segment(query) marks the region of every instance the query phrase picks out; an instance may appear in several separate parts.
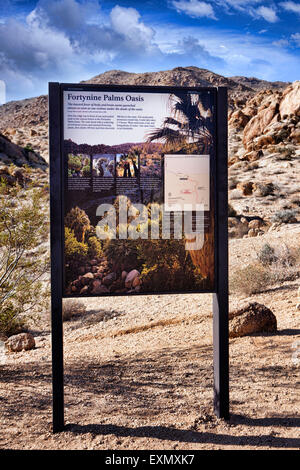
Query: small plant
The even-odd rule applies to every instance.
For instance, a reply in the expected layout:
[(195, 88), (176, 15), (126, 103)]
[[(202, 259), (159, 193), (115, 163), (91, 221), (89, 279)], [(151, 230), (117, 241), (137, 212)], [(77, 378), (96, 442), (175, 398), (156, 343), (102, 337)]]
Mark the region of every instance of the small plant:
[(92, 236), (88, 238), (88, 257), (91, 259), (95, 258), (99, 258), (103, 256), (103, 252), (102, 250), (101, 243), (97, 237), (96, 236)]
[(89, 177), (91, 173), (90, 168), (90, 166), (89, 165), (85, 165), (82, 169), (83, 176), (88, 177)]
[(275, 213), (271, 219), (272, 222), (277, 223), (292, 223), (296, 221), (297, 210), (293, 209), (294, 210), (287, 209), (289, 210), (284, 210), (278, 211)]
[(269, 284), (269, 274), (266, 268), (257, 263), (248, 265), (234, 272), (230, 279), (230, 292), (235, 293), (243, 294), (248, 296), (256, 293), (263, 292)]
[(259, 196), (264, 197), (269, 195), (273, 195), (273, 194), (275, 190), (276, 189), (274, 184), (271, 182), (269, 183), (258, 183), (256, 187), (255, 194), (257, 196)]
[(68, 321), (73, 317), (79, 315), (83, 315), (86, 311), (86, 307), (82, 302), (72, 299), (65, 299), (63, 303), (63, 321)]
[(263, 266), (267, 266), (272, 264), (273, 263), (277, 260), (277, 256), (275, 254), (275, 249), (267, 243), (265, 243), (257, 255), (258, 259)]

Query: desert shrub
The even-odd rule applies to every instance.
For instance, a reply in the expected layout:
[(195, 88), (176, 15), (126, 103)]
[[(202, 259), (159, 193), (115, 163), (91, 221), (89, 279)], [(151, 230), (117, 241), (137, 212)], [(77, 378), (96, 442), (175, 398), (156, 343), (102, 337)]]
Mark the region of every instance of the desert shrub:
[(137, 247), (137, 240), (121, 239), (113, 239), (111, 240), (107, 240), (104, 244), (104, 252), (106, 257), (110, 264), (114, 266), (114, 268), (127, 271), (133, 269), (139, 269), (143, 261), (139, 257)]
[(24, 329), (28, 320), (36, 318), (35, 309), (44, 309), (48, 304), (49, 291), (48, 286), (43, 277), (49, 269), (49, 261), (46, 248), (42, 245), (48, 228), (48, 213), (45, 209), (45, 195), (40, 189), (23, 190), (16, 186), (9, 190), (3, 182), (0, 188), (0, 333), (7, 335), (17, 333)]
[(274, 184), (271, 182), (269, 183), (258, 183), (256, 186), (255, 195), (263, 197), (270, 195), (274, 195), (273, 194), (276, 188)]
[(272, 222), (277, 223), (291, 223), (295, 222), (295, 218), (297, 214), (297, 210), (293, 209), (294, 210), (281, 210), (276, 212), (271, 219)]
[(79, 242), (75, 236), (74, 231), (65, 226), (65, 262), (68, 264), (76, 264), (84, 262), (88, 253), (88, 245), (82, 242)]
[(265, 243), (257, 255), (258, 259), (263, 266), (267, 266), (272, 264), (273, 263), (277, 260), (277, 256), (275, 254), (275, 249), (267, 243)]
[(144, 291), (169, 291), (194, 290), (201, 285), (203, 279), (198, 268), (194, 266), (190, 256), (188, 252), (185, 248), (185, 240), (178, 240), (170, 239), (166, 240), (140, 240), (138, 246), (138, 250), (142, 253), (146, 260), (143, 264), (142, 268), (141, 277)]
[(81, 315), (85, 313), (86, 311), (86, 306), (81, 302), (77, 300), (71, 299), (65, 299), (63, 303), (63, 321), (67, 321), (69, 320), (73, 317), (77, 315)]
[(71, 155), (71, 153), (68, 157), (68, 168), (75, 171), (79, 171), (80, 170), (82, 165), (81, 162), (81, 158), (77, 156)]
[(230, 278), (230, 291), (233, 293), (243, 294), (248, 296), (256, 293), (263, 292), (268, 286), (270, 277), (267, 269), (259, 264), (257, 263), (255, 264), (250, 264), (246, 266), (235, 271)]
[(72, 208), (65, 218), (65, 226), (74, 231), (76, 239), (80, 242), (84, 242), (86, 233), (91, 227), (89, 218), (85, 211), (78, 207), (74, 207), (76, 208)]
[(91, 172), (90, 170), (90, 166), (88, 165), (86, 165), (82, 168), (83, 176), (89, 177)]
[(101, 243), (96, 236), (92, 236), (88, 238), (88, 243), (87, 241), (88, 247), (88, 257), (91, 259), (96, 258), (101, 258), (99, 257), (103, 256), (103, 251), (101, 245)]

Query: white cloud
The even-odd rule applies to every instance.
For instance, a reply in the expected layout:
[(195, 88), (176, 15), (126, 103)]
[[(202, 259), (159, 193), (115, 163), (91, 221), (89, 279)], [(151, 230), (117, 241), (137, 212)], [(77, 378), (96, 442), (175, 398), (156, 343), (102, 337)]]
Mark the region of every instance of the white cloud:
[(275, 10), (273, 8), (264, 6), (261, 6), (255, 10), (256, 14), (260, 17), (264, 18), (267, 21), (271, 23), (274, 23), (278, 21), (279, 19), (277, 15)]
[(285, 47), (289, 46), (289, 41), (286, 39), (281, 39), (276, 41), (275, 42), (274, 40), (272, 44), (277, 47)]
[(212, 6), (208, 3), (202, 1), (194, 0), (173, 0), (173, 5), (179, 13), (183, 13), (182, 12), (194, 18), (205, 17), (217, 20)]
[(112, 10), (110, 14), (111, 25), (115, 32), (124, 36), (124, 38), (134, 45), (138, 45), (139, 46), (144, 45), (145, 50), (152, 50), (153, 46), (152, 43), (155, 34), (153, 29), (145, 25), (140, 19), (140, 14), (136, 9), (132, 8), (124, 8), (117, 5)]
[(300, 47), (300, 33), (296, 33), (291, 35), (291, 40), (295, 43), (297, 47)]
[(280, 7), (281, 6), (286, 10), (290, 12), (291, 12), (295, 13), (300, 14), (300, 3), (297, 3), (293, 1), (288, 1), (280, 3)]

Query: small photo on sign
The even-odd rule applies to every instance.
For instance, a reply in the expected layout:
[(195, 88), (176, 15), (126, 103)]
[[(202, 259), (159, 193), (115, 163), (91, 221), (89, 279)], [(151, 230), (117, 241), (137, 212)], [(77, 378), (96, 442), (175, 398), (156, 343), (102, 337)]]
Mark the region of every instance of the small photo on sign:
[(68, 177), (71, 178), (86, 177), (90, 177), (91, 175), (91, 158), (89, 155), (81, 154), (77, 154), (75, 155), (70, 153), (69, 155), (68, 153)]
[(123, 153), (125, 154), (117, 154), (116, 157), (116, 173), (117, 177), (128, 178), (134, 177), (137, 178), (139, 174), (139, 160), (138, 155), (132, 154), (133, 153), (127, 154)]
[(141, 177), (161, 177), (161, 155), (157, 153), (153, 154), (141, 154), (140, 159), (140, 167)]
[(115, 156), (112, 154), (98, 154), (93, 156), (93, 177), (114, 177), (115, 173)]

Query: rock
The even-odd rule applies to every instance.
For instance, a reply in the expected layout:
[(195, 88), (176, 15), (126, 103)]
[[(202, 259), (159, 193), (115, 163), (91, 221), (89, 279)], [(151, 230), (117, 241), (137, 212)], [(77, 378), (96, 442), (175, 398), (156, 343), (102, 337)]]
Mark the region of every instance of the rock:
[(248, 237), (255, 237), (257, 236), (257, 232), (256, 229), (252, 228), (248, 231)]
[(246, 126), (249, 121), (250, 117), (246, 115), (239, 109), (238, 109), (231, 114), (229, 121), (229, 125), (237, 129), (242, 129)]
[(275, 316), (270, 309), (263, 305), (256, 302), (249, 303), (245, 306), (229, 313), (229, 337), (233, 338), (236, 337), (240, 337), (261, 332), (277, 332), (277, 321)]
[(89, 287), (90, 286), (86, 285), (80, 290), (80, 294), (83, 295), (88, 293)]
[(259, 183), (254, 183), (253, 187), (253, 191), (254, 191), (256, 196), (260, 196), (263, 197), (274, 194), (275, 188), (275, 187), (273, 183), (271, 182), (261, 182)]
[(7, 163), (12, 163), (17, 166), (28, 165), (36, 168), (39, 167), (43, 169), (46, 169), (48, 165), (44, 158), (35, 152), (21, 147), (12, 142), (6, 137), (2, 134), (0, 134), (0, 154), (4, 155), (4, 159), (1, 155), (1, 160)]
[(93, 289), (97, 288), (101, 286), (101, 281), (99, 280), (95, 280), (94, 282), (93, 280), (92, 286), (93, 284)]
[(261, 149), (257, 151), (246, 152), (240, 159), (240, 160), (245, 161), (251, 162), (259, 160), (264, 155), (262, 150)]
[(90, 283), (94, 278), (94, 274), (91, 272), (89, 272), (85, 274), (82, 277), (82, 283), (86, 285)]
[(99, 295), (106, 294), (110, 292), (108, 288), (106, 286), (102, 285), (96, 287), (95, 286), (91, 292), (91, 293), (95, 295)]
[(123, 281), (124, 280), (125, 280), (128, 274), (128, 272), (126, 271), (122, 271), (121, 277)]
[(295, 144), (299, 144), (300, 142), (300, 128), (298, 128), (294, 129), (290, 134), (290, 137), (291, 141), (295, 143)]
[(263, 224), (264, 226), (264, 222), (262, 220), (258, 219), (253, 219), (255, 220), (251, 220), (248, 225), (249, 229), (259, 229)]
[(298, 287), (297, 296), (298, 302), (296, 306), (297, 309), (300, 309), (300, 286)]
[(132, 287), (134, 287), (134, 288), (138, 286), (140, 286), (141, 282), (139, 277), (135, 277), (132, 283)]
[(115, 272), (112, 272), (108, 274), (102, 279), (102, 283), (107, 286), (111, 285), (116, 279), (117, 277)]
[(31, 182), (31, 179), (27, 176), (23, 170), (19, 169), (14, 172), (14, 176), (19, 184), (20, 186), (24, 187)]
[(130, 271), (126, 277), (125, 282), (125, 287), (130, 288), (132, 287), (133, 282), (135, 278), (140, 276), (140, 272), (135, 269), (134, 269)]
[(293, 83), (284, 90), (282, 97), (283, 98), (280, 104), (279, 111), (282, 118), (287, 116), (292, 115), (300, 116), (300, 81), (296, 81)]
[(19, 352), (23, 350), (29, 350), (35, 348), (35, 341), (33, 335), (29, 333), (19, 333), (21, 334), (14, 335), (10, 337), (9, 338), (6, 342), (6, 347), (9, 351), (14, 352)]
[(251, 195), (253, 190), (253, 182), (241, 182), (237, 184), (236, 188), (242, 192), (244, 196)]
[(252, 117), (246, 126), (244, 130), (243, 139), (244, 148), (248, 148), (250, 143), (252, 142), (255, 137), (261, 136), (264, 132), (266, 127), (270, 124), (274, 117), (277, 112), (278, 114), (279, 106), (279, 97), (275, 95), (272, 95), (265, 104), (265, 107), (258, 112), (256, 116)]

